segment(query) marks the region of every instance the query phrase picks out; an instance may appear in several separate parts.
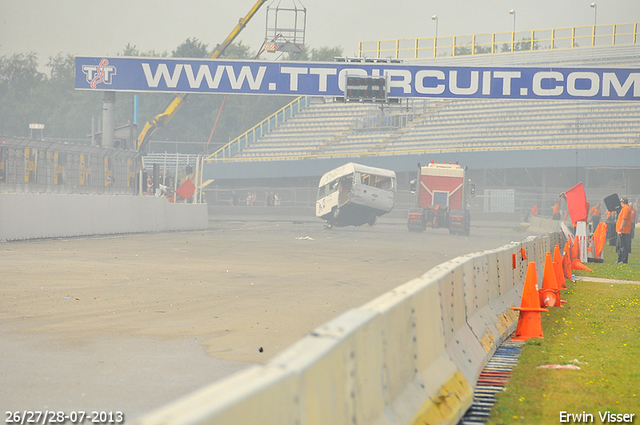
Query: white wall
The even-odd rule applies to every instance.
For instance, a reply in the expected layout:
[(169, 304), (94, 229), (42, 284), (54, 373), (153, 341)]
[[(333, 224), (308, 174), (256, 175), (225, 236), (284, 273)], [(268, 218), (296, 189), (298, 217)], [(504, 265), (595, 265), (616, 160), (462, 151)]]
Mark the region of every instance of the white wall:
[(0, 240), (10, 241), (14, 240), (92, 235), (189, 230), (198, 230), (208, 228), (207, 204), (171, 204), (164, 198), (118, 195), (64, 194), (0, 194)]

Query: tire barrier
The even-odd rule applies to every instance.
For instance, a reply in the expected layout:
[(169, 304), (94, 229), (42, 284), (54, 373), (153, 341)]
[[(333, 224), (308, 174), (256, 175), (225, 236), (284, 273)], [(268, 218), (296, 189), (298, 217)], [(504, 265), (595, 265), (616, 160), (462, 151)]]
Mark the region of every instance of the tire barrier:
[(207, 204), (177, 204), (169, 203), (166, 198), (154, 197), (106, 195), (75, 194), (0, 194), (0, 241), (94, 235), (191, 230), (200, 230), (209, 228), (207, 208)]
[(135, 420), (138, 425), (165, 424), (318, 424), (456, 424), (472, 404), (473, 392), (480, 373), (500, 344), (514, 331), (518, 315), (511, 308), (520, 305), (528, 263), (544, 264), (545, 254), (564, 241), (564, 236), (559, 232), (512, 243), (498, 249), (459, 257), (441, 265), (358, 308), (350, 310), (316, 329), (263, 365), (255, 365)]

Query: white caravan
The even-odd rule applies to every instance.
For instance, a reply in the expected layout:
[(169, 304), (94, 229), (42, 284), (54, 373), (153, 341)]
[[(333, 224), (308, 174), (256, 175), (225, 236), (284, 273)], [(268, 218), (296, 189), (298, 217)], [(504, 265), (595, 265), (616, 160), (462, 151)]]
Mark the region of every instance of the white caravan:
[(316, 216), (327, 221), (328, 225), (339, 227), (352, 225), (360, 226), (366, 223), (373, 225), (377, 217), (390, 212), (394, 207), (396, 184), (396, 175), (394, 171), (352, 163), (348, 163), (328, 172), (320, 179), (316, 204)]

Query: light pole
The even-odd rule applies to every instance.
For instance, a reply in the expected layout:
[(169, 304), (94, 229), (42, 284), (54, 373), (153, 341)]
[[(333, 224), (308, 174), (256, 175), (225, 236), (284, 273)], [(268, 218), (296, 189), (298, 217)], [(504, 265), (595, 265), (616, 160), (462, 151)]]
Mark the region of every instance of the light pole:
[(509, 12), (509, 14), (513, 15), (513, 30), (512, 30), (515, 34), (516, 26), (516, 11), (513, 9), (512, 8)]
[(436, 15), (432, 15), (431, 19), (435, 21), (435, 28), (434, 47), (434, 57), (438, 56), (437, 55), (437, 48), (438, 28), (438, 16)]
[(590, 4), (590, 7), (594, 9), (594, 22), (592, 32), (592, 47), (595, 46), (596, 25), (597, 23), (597, 3), (594, 2)]
[(515, 9), (511, 9), (509, 12), (509, 14), (513, 15), (513, 21), (512, 40), (512, 46), (511, 51), (513, 52), (514, 50), (515, 44), (515, 40), (516, 20), (516, 13)]

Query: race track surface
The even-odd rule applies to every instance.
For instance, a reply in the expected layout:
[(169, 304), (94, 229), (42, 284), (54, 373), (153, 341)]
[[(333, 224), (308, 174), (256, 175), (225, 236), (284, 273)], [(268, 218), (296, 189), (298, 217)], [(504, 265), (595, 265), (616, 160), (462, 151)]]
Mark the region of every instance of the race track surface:
[(321, 222), (299, 223), (255, 222), (213, 222), (207, 231), (77, 238), (13, 242), (0, 244), (0, 382), (0, 406), (2, 413), (20, 410), (73, 410), (123, 411), (128, 422), (153, 409), (253, 363), (263, 363), (319, 325), (390, 290), (459, 255), (486, 250), (526, 238), (526, 232), (496, 227), (472, 227), (471, 236), (450, 236), (446, 230), (429, 230), (421, 234), (409, 233), (404, 225), (393, 223), (326, 230)]

